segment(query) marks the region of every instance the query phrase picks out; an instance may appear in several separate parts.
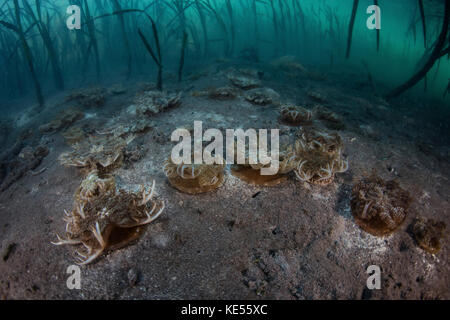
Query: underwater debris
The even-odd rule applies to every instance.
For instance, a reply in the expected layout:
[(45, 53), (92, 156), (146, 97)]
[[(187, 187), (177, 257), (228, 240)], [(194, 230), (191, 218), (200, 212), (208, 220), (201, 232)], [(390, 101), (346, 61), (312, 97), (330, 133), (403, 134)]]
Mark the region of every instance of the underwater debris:
[(351, 203), (351, 210), (357, 224), (365, 231), (375, 236), (383, 236), (388, 235), (395, 231), (402, 224), (406, 217), (411, 200), (409, 193), (401, 188), (396, 180), (386, 181), (372, 173), (372, 175), (364, 178), (353, 187)]
[(329, 185), (333, 182), (336, 173), (342, 173), (348, 171), (348, 160), (343, 155), (343, 144), (339, 135), (335, 133), (329, 133), (317, 129), (313, 127), (302, 127), (296, 134), (298, 138), (295, 143), (294, 148), (297, 166), (294, 171), (298, 179), (301, 181), (323, 186)]
[(263, 106), (268, 105), (273, 103), (276, 104), (279, 102), (280, 95), (277, 92), (270, 88), (258, 88), (247, 91), (244, 96), (247, 101), (253, 104)]
[(138, 193), (121, 190), (116, 191), (114, 177), (99, 177), (96, 172), (92, 172), (83, 182), (77, 192), (72, 210), (69, 212), (65, 211), (64, 221), (66, 222), (66, 239), (61, 238), (57, 233), (58, 242), (51, 242), (55, 245), (82, 245), (81, 249), (76, 251), (78, 264), (83, 265), (91, 263), (101, 256), (103, 252), (119, 249), (138, 239), (143, 233), (144, 227), (156, 219), (163, 211), (165, 207), (164, 201), (154, 198), (155, 180), (151, 188), (146, 189), (143, 185)]
[(431, 254), (435, 254), (439, 252), (441, 248), (441, 241), (445, 235), (446, 224), (444, 222), (431, 219), (426, 220), (422, 218), (418, 218), (413, 222), (412, 227), (412, 232), (416, 241), (420, 248)]
[(281, 105), (280, 114), (281, 121), (287, 124), (291, 125), (295, 125), (308, 124), (312, 123), (312, 112), (300, 106), (289, 104)]
[(69, 128), (69, 129), (62, 133), (62, 135), (65, 139), (67, 143), (67, 144), (72, 145), (80, 142), (84, 139), (86, 138), (84, 130), (80, 127), (76, 126), (73, 126)]
[(137, 96), (134, 102), (136, 106), (136, 111), (140, 114), (150, 116), (164, 111), (171, 108), (175, 108), (181, 105), (181, 93), (175, 94), (171, 94), (164, 91), (147, 91), (137, 95)]
[(17, 157), (10, 161), (6, 163), (2, 163), (3, 179), (0, 185), (0, 192), (4, 191), (30, 171), (36, 169), (40, 165), (42, 161), (49, 153), (48, 147), (41, 145), (34, 148), (29, 146), (24, 147), (20, 152)]
[(83, 89), (73, 92), (66, 97), (66, 102), (70, 102), (73, 101), (77, 103), (81, 107), (86, 108), (97, 107), (101, 107), (105, 104), (106, 100), (106, 89), (98, 87), (94, 87), (92, 88), (87, 88)]
[(261, 84), (260, 80), (255, 78), (240, 74), (234, 71), (229, 73), (228, 73), (227, 77), (232, 84), (237, 87), (241, 89), (246, 90), (253, 89), (259, 87)]
[(210, 165), (204, 164), (183, 164), (177, 165), (172, 161), (171, 156), (164, 164), (164, 172), (172, 186), (181, 191), (190, 194), (196, 194), (208, 192), (218, 188), (223, 184), (225, 164), (214, 164)]
[(313, 110), (314, 114), (317, 119), (321, 120), (328, 129), (335, 130), (343, 130), (345, 127), (345, 125), (337, 114), (325, 107), (321, 105), (316, 105)]
[(50, 122), (39, 127), (39, 131), (43, 133), (48, 133), (57, 131), (63, 128), (67, 127), (83, 117), (84, 113), (79, 110), (75, 108), (68, 108), (63, 110), (58, 114), (54, 120)]
[(17, 248), (17, 243), (11, 242), (13, 243), (8, 244), (8, 245), (2, 254), (2, 258), (4, 262), (7, 262), (10, 257), (14, 254)]
[(87, 169), (87, 171), (98, 170), (101, 174), (110, 172), (118, 168), (122, 165), (124, 153), (124, 148), (136, 137), (133, 135), (129, 135), (124, 138), (112, 135), (101, 135), (97, 136), (90, 136), (79, 143), (74, 144), (72, 147), (72, 151), (61, 154), (58, 159), (63, 166), (70, 166)]

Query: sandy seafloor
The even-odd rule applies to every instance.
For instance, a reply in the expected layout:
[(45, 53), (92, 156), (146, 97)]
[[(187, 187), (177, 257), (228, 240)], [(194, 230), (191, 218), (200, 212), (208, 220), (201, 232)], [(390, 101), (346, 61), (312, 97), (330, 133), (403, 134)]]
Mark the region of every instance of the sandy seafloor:
[[(191, 96), (190, 91), (229, 84), (220, 65), (213, 65), (198, 79), (185, 80), (180, 84), (169, 77), (165, 80), (166, 90), (183, 91), (182, 105), (152, 117), (154, 128), (137, 139), (145, 146), (144, 158), (114, 171), (119, 187), (132, 188), (156, 180), (157, 194), (166, 202), (166, 209), (160, 218), (150, 224), (139, 241), (125, 248), (105, 254), (92, 264), (81, 268), (82, 290), (69, 290), (66, 286), (66, 268), (73, 263), (74, 247), (57, 247), (50, 244), (55, 238), (55, 232), (64, 234), (63, 210), (72, 208), (73, 194), (84, 177), (77, 168), (65, 168), (56, 160), (61, 153), (70, 149), (59, 132), (38, 138), (51, 152), (33, 172), (45, 171), (37, 175), (27, 174), (0, 194), (0, 297), (6, 299), (444, 299), (450, 299), (450, 274), (448, 238), (443, 240), (443, 249), (434, 256), (419, 248), (407, 228), (417, 216), (441, 220), (450, 225), (449, 205), (450, 175), (448, 135), (448, 121), (434, 111), (405, 98), (388, 103), (372, 95), (369, 90), (354, 85), (357, 75), (327, 74), (327, 80), (315, 80), (304, 77), (292, 79), (266, 71), (262, 83), (280, 93), (281, 100), (310, 106), (314, 104), (307, 95), (308, 90), (317, 90), (327, 95), (323, 105), (337, 113), (346, 125), (340, 132), (351, 167), (346, 173), (338, 174), (331, 185), (322, 187), (304, 184), (291, 175), (287, 181), (275, 187), (259, 187), (251, 186), (228, 174), (222, 187), (210, 193), (195, 195), (184, 194), (171, 187), (161, 169), (171, 150), (170, 136), (175, 127), (192, 126), (195, 119), (203, 121), (204, 128), (232, 129), (237, 128), (280, 128), (283, 134), (294, 134), (295, 128), (279, 124), (277, 106), (254, 106), (241, 97), (234, 100), (220, 101)], [(352, 185), (374, 169), (384, 179), (397, 179), (401, 186), (411, 194), (413, 201), (404, 224), (392, 236), (377, 238), (363, 231), (356, 225), (350, 211), (350, 200)], [(89, 117), (78, 121), (100, 130), (115, 116), (132, 104), (139, 86), (131, 82), (121, 82), (128, 89), (124, 95), (109, 96), (105, 107), (84, 110)], [(382, 289), (369, 291), (366, 286), (368, 265), (379, 265), (382, 270)], [(64, 103), (66, 92), (48, 98), (48, 113), (42, 112), (42, 124), (51, 120), (52, 111), (71, 104)], [(138, 274), (137, 282), (130, 283), (128, 274)]]

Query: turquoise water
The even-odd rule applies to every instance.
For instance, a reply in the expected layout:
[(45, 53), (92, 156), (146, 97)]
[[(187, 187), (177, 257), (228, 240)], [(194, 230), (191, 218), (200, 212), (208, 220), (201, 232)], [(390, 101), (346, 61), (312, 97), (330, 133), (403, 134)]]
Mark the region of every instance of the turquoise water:
[[(113, 75), (127, 75), (127, 80), (139, 75), (156, 73), (157, 68), (138, 34), (140, 28), (155, 52), (156, 43), (149, 17), (154, 19), (160, 42), (164, 71), (178, 73), (184, 35), (186, 31), (185, 63), (183, 71), (194, 70), (204, 63), (219, 58), (240, 58), (244, 49), (257, 55), (259, 60), (268, 61), (286, 55), (295, 56), (302, 64), (329, 72), (344, 72), (353, 73), (365, 80), (369, 72), (381, 94), (387, 93), (410, 78), (422, 66), (439, 35), (444, 17), (444, 1), (424, 1), (427, 41), (425, 45), (418, 0), (377, 1), (381, 11), (380, 43), (377, 51), (377, 31), (367, 29), (366, 22), (370, 15), (366, 13), (367, 8), (374, 4), (374, 0), (361, 0), (356, 11), (350, 54), (347, 60), (346, 51), (353, 0), (167, 0), (125, 0), (97, 1), (75, 0), (65, 1), (47, 0), (22, 2), (18, 0), (20, 25), (30, 52), (29, 60), (18, 30), (19, 24), (15, 9), (15, 0), (2, 0), (0, 4), (0, 19), (3, 23), (0, 28), (0, 64), (3, 71), (0, 76), (0, 102), (36, 92), (37, 82), (44, 96), (64, 86), (76, 86), (85, 79), (94, 77), (101, 81)], [(450, 76), (450, 60), (444, 55), (429, 72), (425, 81), (421, 81), (406, 93), (448, 104), (450, 93), (444, 97)], [(81, 30), (69, 30), (66, 25), (69, 15), (66, 11), (69, 5), (77, 5), (81, 10)], [(31, 62), (35, 76), (30, 70)]]

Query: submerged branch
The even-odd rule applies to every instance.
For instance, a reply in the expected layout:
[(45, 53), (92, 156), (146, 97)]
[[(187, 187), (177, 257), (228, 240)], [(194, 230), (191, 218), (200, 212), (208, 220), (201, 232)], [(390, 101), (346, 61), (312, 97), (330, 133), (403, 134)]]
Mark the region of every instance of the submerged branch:
[(19, 33), (19, 29), (14, 25), (5, 21), (1, 21), (0, 19), (0, 25), (2, 25), (7, 28), (14, 31), (15, 32)]
[(359, 0), (354, 0), (353, 5), (350, 23), (349, 26), (347, 44), (346, 59), (348, 59), (350, 55), (351, 46), (352, 40), (353, 31), (356, 15), (359, 2)]
[(108, 17), (111, 17), (116, 15), (120, 15), (126, 13), (140, 13), (144, 12), (144, 10), (136, 9), (122, 9), (124, 10), (113, 11), (115, 12), (105, 14), (92, 18), (89, 20), (83, 23), (82, 25), (85, 25), (96, 20), (101, 19)]
[[(379, 51), (380, 45), (380, 29), (377, 28), (376, 32), (377, 44), (377, 52)], [(374, 0), (374, 3), (377, 7), (378, 5), (378, 0)]]
[(181, 82), (184, 65), (186, 48), (187, 43), (188, 39), (188, 35), (185, 31), (183, 34), (183, 38), (181, 50), (180, 60), (178, 74), (178, 81)]
[(140, 29), (138, 29), (138, 33), (145, 46), (147, 50), (150, 54), (157, 65), (158, 67), (157, 88), (158, 90), (162, 90), (162, 68), (163, 70), (159, 38), (156, 25), (153, 19), (149, 16), (148, 17), (152, 24), (152, 28), (155, 40), (157, 53), (156, 55), (151, 46), (144, 35)]
[[(45, 102), (40, 83), (36, 73), (31, 49), (27, 42), (24, 31), (23, 31), (21, 15), (18, 0), (14, 0), (14, 8), (15, 18), (17, 23), (16, 30), (15, 30), (21, 42), (24, 55), (26, 59), (29, 69), (33, 81), (38, 102), (41, 107), (43, 106)], [(10, 24), (9, 28), (12, 26)]]
[(427, 45), (427, 34), (426, 29), (427, 31), (426, 25), (425, 14), (424, 9), (423, 0), (418, 0), (420, 12), (422, 24), (423, 29), (424, 45), (425, 49)]
[(449, 29), (450, 11), (450, 0), (445, 0), (445, 14), (441, 32), (440, 33), (438, 40), (428, 60), (422, 68), (405, 83), (396, 88), (386, 95), (386, 99), (394, 98), (398, 96), (415, 85), (421, 80), (425, 77), (429, 70), (434, 66), (435, 62), (446, 54), (448, 54), (448, 48), (442, 51), (447, 41), (447, 37)]

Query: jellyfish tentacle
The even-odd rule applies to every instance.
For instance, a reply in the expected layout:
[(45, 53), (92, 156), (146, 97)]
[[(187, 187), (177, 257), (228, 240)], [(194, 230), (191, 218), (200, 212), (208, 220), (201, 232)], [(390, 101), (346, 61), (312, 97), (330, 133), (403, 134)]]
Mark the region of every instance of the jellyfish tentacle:
[(57, 233), (56, 236), (58, 238), (58, 242), (50, 242), (54, 245), (74, 245), (83, 243), (80, 241), (82, 240), (72, 239), (62, 239)]

